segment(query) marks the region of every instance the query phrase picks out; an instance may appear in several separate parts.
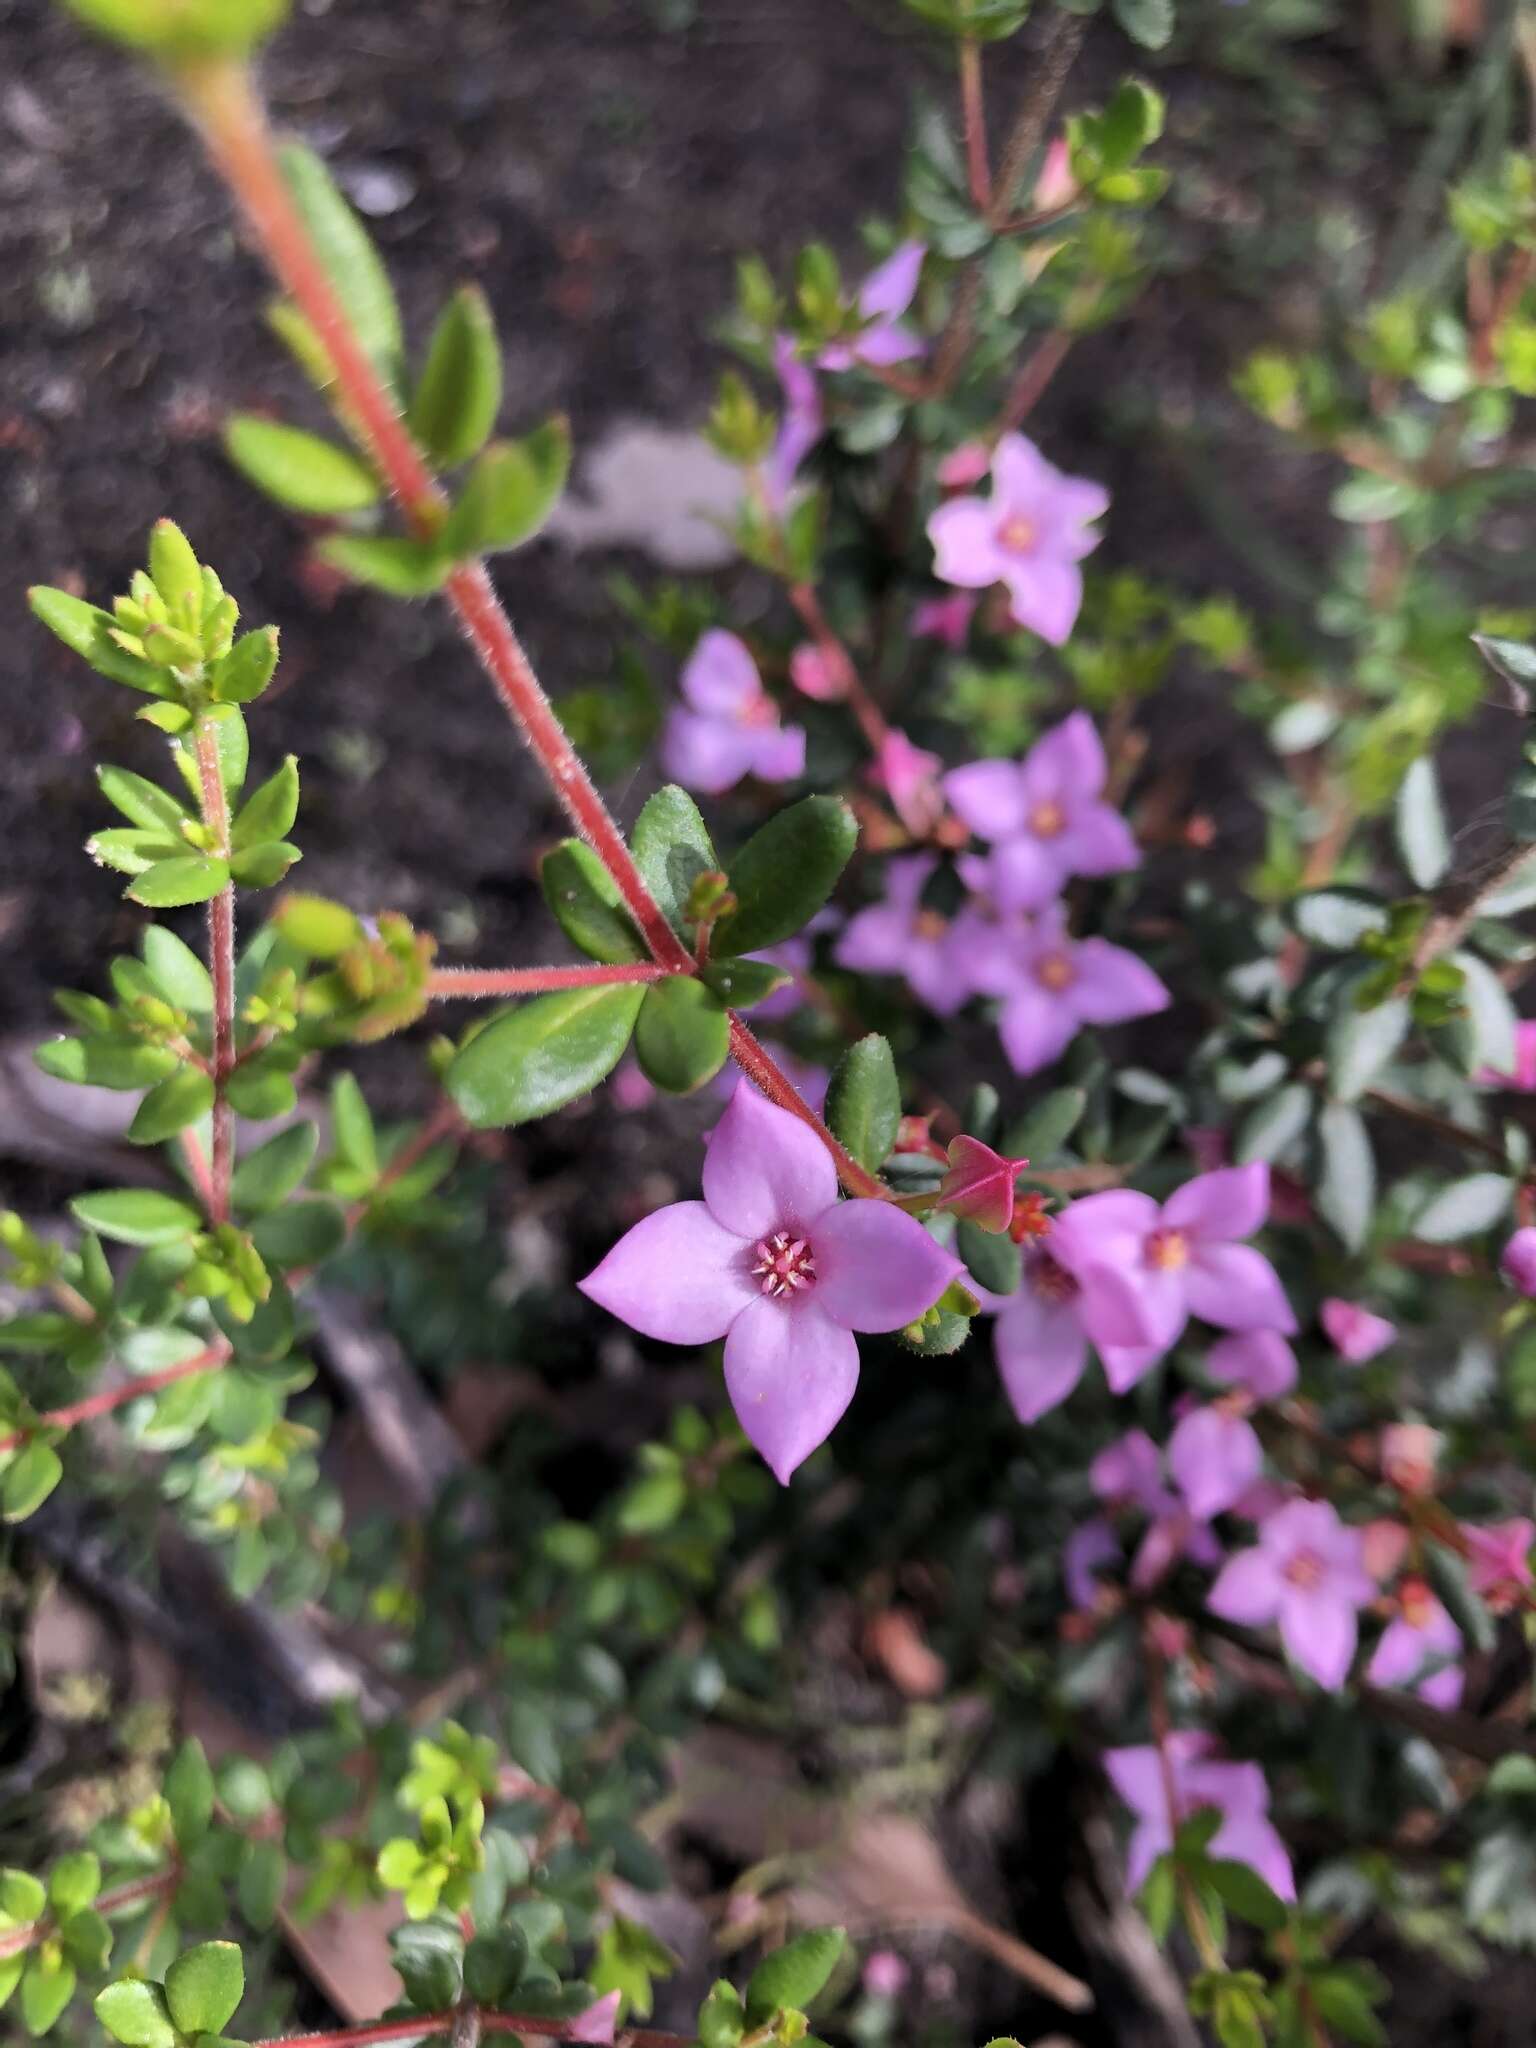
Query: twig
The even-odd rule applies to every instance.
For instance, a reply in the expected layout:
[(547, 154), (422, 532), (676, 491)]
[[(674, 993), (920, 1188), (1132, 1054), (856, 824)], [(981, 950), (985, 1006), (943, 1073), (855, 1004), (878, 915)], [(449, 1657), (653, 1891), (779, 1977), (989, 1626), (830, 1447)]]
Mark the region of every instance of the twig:
[[(41, 1413), (31, 1429), (14, 1432), (0, 1439), (0, 1453), (17, 1449), (38, 1428), (68, 1431), (143, 1396), (157, 1392), (184, 1379), (223, 1368), (231, 1356), (231, 1347), (222, 1341), (177, 1363), (102, 1391), (67, 1406)], [(0, 1941), (0, 1955), (6, 1952)]]
[(652, 983), (670, 978), (676, 971), (651, 963), (626, 963), (609, 965), (561, 966), (503, 970), (439, 969), (428, 975), (427, 989), (428, 998), (439, 1000), (515, 996), (620, 984)]
[(1454, 879), (1435, 894), (1434, 908), (1415, 945), (1400, 992), (1407, 992), (1430, 963), (1457, 946), (1477, 917), (1484, 901), (1500, 892), (1536, 855), (1536, 846), (1527, 841), (1506, 841), (1477, 875)]
[(1068, 76), (1080, 50), (1087, 31), (1087, 16), (1057, 11), (1026, 96), (1005, 145), (992, 191), (989, 223), (996, 227), (1007, 219), (1013, 205), (1016, 189), (1027, 165), (1044, 142), (1046, 131)]
[(991, 181), (987, 143), (980, 46), (973, 37), (961, 38), (958, 54), (963, 126), (971, 197), (978, 210), (985, 215), (991, 206)]

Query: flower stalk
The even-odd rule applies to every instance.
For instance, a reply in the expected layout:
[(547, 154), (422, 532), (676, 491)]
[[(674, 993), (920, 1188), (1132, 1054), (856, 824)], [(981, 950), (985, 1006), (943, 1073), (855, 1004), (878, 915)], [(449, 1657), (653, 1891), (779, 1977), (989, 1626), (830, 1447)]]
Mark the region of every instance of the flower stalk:
[[(214, 1100), (211, 1113), (212, 1145), (206, 1197), (210, 1222), (217, 1225), (228, 1221), (234, 1158), (234, 1118), (227, 1092), (228, 1078), (235, 1066), (235, 920), (233, 880), (228, 882), (208, 902), (209, 965), (213, 989), (213, 1064)], [(227, 861), (230, 851), (230, 821), (214, 723), (204, 717), (196, 728), (196, 752), (204, 822), (214, 838), (214, 853)]]

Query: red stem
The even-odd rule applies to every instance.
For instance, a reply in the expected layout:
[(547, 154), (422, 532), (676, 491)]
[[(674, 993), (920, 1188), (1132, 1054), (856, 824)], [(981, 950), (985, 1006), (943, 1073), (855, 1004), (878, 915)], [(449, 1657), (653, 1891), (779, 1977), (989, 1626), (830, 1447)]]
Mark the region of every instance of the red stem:
[[(252, 2048), (371, 2048), (373, 2044), (448, 2033), (470, 2008), (297, 2035), (265, 2038), (252, 2044)], [(576, 2022), (533, 2015), (481, 2011), (473, 2013), (482, 2034), (517, 2034), (552, 2040), (571, 2040)], [(691, 2037), (657, 2030), (623, 2029), (617, 2037), (621, 2048), (687, 2048)]]
[(859, 675), (848, 651), (827, 620), (814, 587), (807, 583), (793, 583), (787, 588), (791, 602), (825, 659), (845, 680), (847, 701), (859, 724), (868, 745), (877, 755), (891, 728)]
[(618, 984), (651, 983), (670, 978), (675, 971), (652, 963), (628, 963), (611, 965), (561, 966), (503, 970), (437, 969), (428, 976), (427, 995), (434, 999), (488, 998), (524, 995)]
[[(180, 1869), (174, 1867), (137, 1879), (98, 1896), (94, 1908), (107, 1918), (129, 1906), (171, 1890), (180, 1880)], [(26, 1951), (38, 1943), (53, 1924), (50, 1916), (45, 1913), (40, 1919), (27, 1926), (0, 1934), (0, 1960)]]
[(1036, 404), (1063, 363), (1076, 337), (1066, 330), (1058, 328), (1047, 334), (1030, 355), (1008, 393), (1000, 418), (998, 433), (1016, 430)]
[(971, 197), (978, 210), (984, 213), (989, 209), (992, 197), (982, 81), (981, 52), (979, 44), (973, 38), (964, 38), (959, 44), (959, 67), (963, 126)]
[[(211, 1223), (227, 1222), (234, 1157), (234, 1119), (227, 1097), (227, 1081), (235, 1063), (235, 941), (234, 888), (231, 881), (208, 902), (209, 949), (214, 1011), (212, 1156), (206, 1200)], [(230, 841), (229, 819), (215, 727), (206, 718), (197, 725), (196, 744), (204, 821), (214, 836), (217, 853), (227, 859)]]
[[(148, 1394), (152, 1394), (183, 1379), (221, 1368), (231, 1355), (228, 1344), (218, 1343), (178, 1363), (98, 1393), (73, 1404), (40, 1414), (35, 1427), (68, 1430)], [(0, 1439), (0, 1453), (16, 1449), (26, 1441), (32, 1431), (22, 1430)], [(0, 1954), (5, 1953), (4, 1941), (0, 1939)]]

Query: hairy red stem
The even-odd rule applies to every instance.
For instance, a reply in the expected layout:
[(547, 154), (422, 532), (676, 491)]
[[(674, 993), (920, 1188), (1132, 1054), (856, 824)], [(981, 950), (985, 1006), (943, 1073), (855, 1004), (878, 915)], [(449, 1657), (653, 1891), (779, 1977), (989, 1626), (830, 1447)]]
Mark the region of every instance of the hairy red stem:
[(434, 999), (450, 999), (516, 996), (619, 984), (652, 983), (670, 978), (675, 970), (647, 962), (584, 966), (554, 966), (524, 969), (437, 969), (428, 976), (427, 995)]
[[(373, 2048), (373, 2044), (447, 2033), (471, 2011), (482, 2033), (527, 2035), (546, 2040), (571, 2040), (576, 2022), (540, 2016), (460, 2009), (433, 2014), (421, 2014), (402, 2019), (373, 2022), (320, 2032), (265, 2038), (252, 2044), (252, 2048)], [(619, 2048), (688, 2048), (690, 2036), (649, 2029), (621, 2029), (617, 2037)]]
[[(36, 1427), (67, 1430), (186, 1378), (221, 1368), (231, 1356), (229, 1345), (220, 1342), (178, 1363), (85, 1398), (78, 1402), (40, 1414)], [(19, 1431), (0, 1439), (0, 1453), (14, 1450), (27, 1440), (30, 1431)], [(5, 1953), (4, 1942), (0, 1939), (0, 1954)]]
[[(213, 1062), (214, 1100), (211, 1114), (212, 1140), (207, 1206), (210, 1221), (220, 1225), (228, 1220), (234, 1157), (234, 1116), (227, 1097), (227, 1082), (235, 1063), (235, 931), (234, 886), (230, 881), (208, 903), (209, 958), (213, 992)], [(230, 843), (229, 817), (215, 727), (205, 718), (197, 726), (196, 747), (204, 821), (214, 836), (218, 853), (227, 860)]]

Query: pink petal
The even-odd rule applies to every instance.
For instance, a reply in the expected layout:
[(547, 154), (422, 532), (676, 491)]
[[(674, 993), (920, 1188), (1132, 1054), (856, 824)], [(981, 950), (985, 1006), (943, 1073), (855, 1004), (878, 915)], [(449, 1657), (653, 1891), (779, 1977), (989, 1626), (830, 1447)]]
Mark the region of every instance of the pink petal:
[(865, 279), (859, 295), (860, 311), (868, 318), (894, 319), (906, 310), (915, 295), (923, 262), (927, 252), (925, 243), (914, 239), (903, 243)]
[(1007, 913), (1045, 910), (1059, 894), (1066, 877), (1059, 841), (1043, 840), (1027, 834), (1008, 840), (994, 848), (987, 863), (987, 892), (999, 909)]
[(859, 1364), (854, 1335), (809, 1300), (784, 1303), (760, 1296), (732, 1322), (724, 1354), (726, 1387), (741, 1427), (782, 1484), (825, 1439), (845, 1412), (856, 1388)]
[(1094, 803), (1085, 806), (1073, 816), (1071, 824), (1057, 842), (1060, 857), (1073, 873), (1089, 876), (1099, 876), (1134, 870), (1140, 863), (1140, 851), (1128, 824), (1120, 814), (1106, 805)]
[(1097, 1025), (1110, 1025), (1159, 1012), (1169, 1006), (1172, 997), (1160, 978), (1132, 952), (1092, 937), (1077, 944), (1071, 953), (1075, 977), (1069, 991), (1072, 1006), (1083, 1021)]
[(1261, 1548), (1253, 1547), (1238, 1553), (1227, 1562), (1207, 1595), (1207, 1607), (1220, 1617), (1243, 1625), (1256, 1627), (1266, 1625), (1275, 1618), (1287, 1584), (1273, 1558)]
[(1006, 1298), (994, 1327), (994, 1353), (1006, 1395), (1020, 1422), (1030, 1424), (1068, 1397), (1080, 1380), (1087, 1358), (1087, 1341), (1074, 1300), (1057, 1303), (1044, 1301), (1030, 1285), (1027, 1272), (1017, 1292)]
[(1020, 433), (1012, 432), (1001, 436), (993, 455), (992, 472), (995, 504), (1005, 511), (1015, 507), (1030, 512), (1059, 474), (1032, 441)]
[(752, 770), (757, 747), (755, 728), (675, 708), (668, 717), (662, 744), (662, 768), (670, 779), (700, 793), (719, 794), (732, 787)]
[(1063, 1578), (1071, 1605), (1081, 1611), (1091, 1610), (1096, 1604), (1100, 1580), (1098, 1574), (1101, 1567), (1115, 1565), (1120, 1561), (1120, 1547), (1109, 1524), (1101, 1519), (1096, 1518), (1082, 1524), (1072, 1532), (1063, 1548)]
[(971, 830), (984, 840), (1006, 839), (1024, 830), (1026, 821), (1025, 792), (1018, 764), (1003, 760), (982, 760), (959, 767), (943, 777), (942, 788), (951, 807)]
[(1080, 1274), (1080, 1267), (1090, 1262), (1129, 1269), (1142, 1266), (1145, 1239), (1159, 1224), (1159, 1206), (1149, 1197), (1133, 1190), (1117, 1189), (1076, 1200), (1056, 1218), (1051, 1235), (1052, 1254), (1070, 1271)]
[(1168, 1441), (1169, 1470), (1194, 1515), (1205, 1521), (1229, 1509), (1258, 1477), (1262, 1468), (1262, 1448), (1256, 1434), (1248, 1421), (1212, 1406), (1194, 1409), (1179, 1420)]
[[(1094, 481), (1063, 476), (1059, 474), (1053, 493), (1055, 508), (1064, 527), (1085, 527), (1106, 515), (1112, 500), (1106, 488)], [(1089, 545), (1096, 545), (1099, 537), (1092, 534)]]
[(759, 726), (753, 729), (755, 743), (752, 750), (751, 769), (759, 779), (766, 782), (781, 782), (795, 779), (804, 773), (806, 754), (806, 732), (799, 725), (779, 728)]
[(589, 2044), (610, 2044), (614, 2042), (616, 2025), (622, 1994), (616, 1989), (606, 1994), (584, 2010), (568, 2023), (564, 2036), (569, 2040)]
[(1389, 1623), (1376, 1647), (1365, 1673), (1368, 1683), (1378, 1686), (1399, 1686), (1418, 1675), (1430, 1654), (1422, 1632), (1401, 1616)]
[(940, 1016), (950, 1016), (962, 1008), (973, 992), (963, 973), (957, 972), (951, 947), (947, 942), (922, 938), (908, 940), (904, 969), (909, 987), (924, 1005)]
[(1229, 1814), (1211, 1841), (1208, 1853), (1214, 1858), (1244, 1863), (1254, 1870), (1284, 1903), (1294, 1903), (1296, 1898), (1294, 1872), (1284, 1842), (1271, 1822), (1264, 1817), (1250, 1814)]
[(816, 1262), (815, 1305), (824, 1313), (855, 1331), (878, 1332), (898, 1329), (920, 1318), (964, 1270), (960, 1261), (940, 1247), (917, 1220), (884, 1200), (868, 1199), (837, 1202), (809, 1224)]
[(711, 629), (701, 636), (679, 678), (681, 691), (694, 710), (709, 717), (736, 717), (763, 695), (759, 672), (747, 646), (735, 635), (722, 629)]
[(748, 1271), (748, 1247), (741, 1237), (721, 1225), (702, 1201), (687, 1201), (660, 1209), (633, 1227), (578, 1286), (582, 1292), (644, 1335), (677, 1344), (703, 1344), (723, 1336), (737, 1315), (759, 1295)]
[(1308, 1592), (1286, 1583), (1280, 1597), (1278, 1618), (1282, 1642), (1291, 1661), (1311, 1676), (1324, 1690), (1339, 1690), (1347, 1677), (1359, 1637), (1356, 1611), (1325, 1586)]
[(895, 321), (881, 321), (865, 330), (854, 343), (852, 353), (857, 362), (877, 367), (886, 367), (921, 356), (925, 351), (924, 342), (909, 328)]
[[(800, 1233), (837, 1199), (838, 1183), (830, 1153), (813, 1131), (793, 1113), (767, 1101), (751, 1084), (742, 1080), (710, 1138), (702, 1171), (703, 1195), (713, 1217), (726, 1229), (751, 1242), (792, 1225)], [(674, 1285), (687, 1268), (673, 1275)]]
[(1162, 1219), (1166, 1226), (1210, 1242), (1248, 1238), (1262, 1226), (1269, 1212), (1269, 1165), (1260, 1161), (1241, 1166), (1220, 1169), (1185, 1182), (1164, 1205)]
[(1143, 1429), (1129, 1432), (1096, 1455), (1089, 1467), (1089, 1483), (1097, 1496), (1105, 1501), (1124, 1500), (1135, 1502), (1148, 1512), (1156, 1512), (1167, 1498), (1162, 1485), (1162, 1457), (1157, 1447)]
[(1012, 618), (1053, 646), (1062, 646), (1070, 636), (1081, 607), (1083, 591), (1082, 574), (1075, 564), (1040, 555), (1023, 557), (999, 554), (996, 574), (1009, 587)]
[(1218, 1327), (1239, 1330), (1266, 1328), (1294, 1335), (1297, 1325), (1276, 1273), (1267, 1258), (1247, 1245), (1196, 1243), (1183, 1277), (1190, 1311)]
[(1016, 1073), (1027, 1076), (1056, 1061), (1077, 1033), (1078, 1021), (1069, 1007), (1037, 986), (1023, 986), (1006, 999), (997, 1025), (1005, 1054)]
[(1254, 1330), (1227, 1336), (1213, 1345), (1205, 1361), (1206, 1376), (1222, 1384), (1243, 1386), (1263, 1400), (1278, 1399), (1297, 1384), (1298, 1368), (1294, 1352), (1284, 1337), (1274, 1330)]
[(1107, 765), (1098, 731), (1086, 712), (1076, 711), (1044, 734), (1033, 746), (1024, 764), (1024, 775), (1033, 801), (1066, 798), (1086, 802), (1099, 797), (1107, 776)]
[(1102, 1760), (1107, 1776), (1123, 1803), (1141, 1819), (1160, 1820), (1167, 1826), (1168, 1806), (1165, 1775), (1157, 1748), (1150, 1746), (1113, 1749), (1104, 1753)]
[(979, 497), (963, 496), (951, 500), (937, 508), (928, 521), (927, 532), (935, 551), (934, 573), (939, 580), (965, 588), (984, 588), (1000, 579), (999, 552), (995, 543), (996, 514)]
[(1130, 1391), (1162, 1357), (1167, 1347), (1161, 1344), (1132, 1346), (1101, 1343), (1097, 1346), (1110, 1390), (1118, 1396)]
[(885, 904), (877, 904), (856, 913), (835, 941), (833, 951), (837, 964), (863, 972), (899, 974), (905, 972), (908, 955), (912, 946), (911, 913)]
[(1367, 1310), (1358, 1304), (1337, 1298), (1327, 1298), (1320, 1304), (1319, 1320), (1330, 1341), (1344, 1359), (1357, 1364), (1369, 1361), (1390, 1345), (1397, 1335), (1396, 1326), (1386, 1319)]

